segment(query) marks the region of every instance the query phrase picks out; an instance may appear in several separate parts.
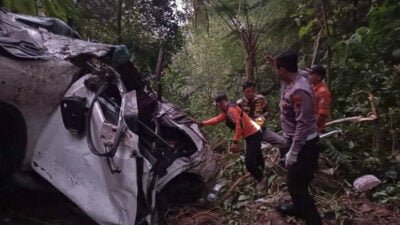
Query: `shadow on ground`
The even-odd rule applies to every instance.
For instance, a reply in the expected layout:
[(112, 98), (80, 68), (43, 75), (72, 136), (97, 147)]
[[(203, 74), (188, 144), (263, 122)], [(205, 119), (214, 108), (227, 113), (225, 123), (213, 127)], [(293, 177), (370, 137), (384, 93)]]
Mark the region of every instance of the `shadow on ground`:
[(41, 185), (42, 188), (29, 188), (13, 183), (3, 186), (0, 190), (0, 224), (3, 225), (95, 225), (96, 223), (91, 219), (73, 203), (62, 194), (48, 184)]

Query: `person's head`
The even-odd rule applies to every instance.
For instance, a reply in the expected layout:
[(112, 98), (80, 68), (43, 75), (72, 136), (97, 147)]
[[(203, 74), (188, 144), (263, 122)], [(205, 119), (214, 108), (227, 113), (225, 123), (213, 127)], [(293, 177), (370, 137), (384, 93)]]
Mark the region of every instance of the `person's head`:
[(320, 82), (325, 78), (326, 74), (326, 69), (321, 65), (320, 65), (316, 64), (318, 65), (314, 65), (310, 68), (306, 70), (309, 72), (308, 79), (309, 83), (312, 84), (316, 84)]
[(275, 57), (276, 67), (278, 76), (283, 80), (288, 80), (289, 75), (296, 73), (297, 73), (298, 69), (298, 57), (296, 53), (291, 50), (286, 50)]
[(215, 100), (216, 105), (220, 111), (225, 111), (226, 109), (226, 105), (227, 105), (229, 101), (227, 95), (225, 93), (222, 93), (218, 94), (218, 95), (214, 97), (214, 102)]
[(255, 82), (251, 81), (247, 81), (243, 83), (242, 86), (243, 93), (246, 98), (250, 100), (254, 98), (256, 94), (256, 86)]

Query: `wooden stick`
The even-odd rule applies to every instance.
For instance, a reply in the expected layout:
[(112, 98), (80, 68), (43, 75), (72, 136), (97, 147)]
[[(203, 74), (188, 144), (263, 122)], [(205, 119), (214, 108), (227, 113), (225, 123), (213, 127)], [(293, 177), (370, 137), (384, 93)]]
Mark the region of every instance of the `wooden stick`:
[(228, 198), (232, 191), (234, 191), (239, 184), (244, 180), (250, 176), (250, 173), (246, 173), (246, 174), (237, 179), (234, 183), (230, 188), (219, 201), (220, 202), (222, 202)]
[(219, 141), (211, 147), (211, 150), (214, 151), (222, 145), (226, 144), (228, 141), (229, 140), (225, 140), (223, 139)]

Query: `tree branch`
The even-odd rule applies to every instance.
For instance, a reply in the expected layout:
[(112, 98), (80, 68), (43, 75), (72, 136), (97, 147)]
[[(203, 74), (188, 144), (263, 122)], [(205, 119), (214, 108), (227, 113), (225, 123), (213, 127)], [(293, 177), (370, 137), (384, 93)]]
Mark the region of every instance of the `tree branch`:
[(357, 122), (372, 121), (377, 119), (378, 117), (375, 105), (375, 97), (371, 94), (373, 93), (367, 93), (369, 94), (368, 99), (370, 101), (371, 107), (371, 112), (366, 116), (368, 117), (358, 116), (343, 118), (339, 119), (328, 122), (324, 125), (328, 126), (344, 122), (349, 122), (347, 121), (353, 122)]
[(311, 64), (310, 66), (314, 65), (318, 52), (320, 39), (322, 32), (323, 29), (321, 29), (318, 33), (314, 46), (314, 50), (312, 59)]

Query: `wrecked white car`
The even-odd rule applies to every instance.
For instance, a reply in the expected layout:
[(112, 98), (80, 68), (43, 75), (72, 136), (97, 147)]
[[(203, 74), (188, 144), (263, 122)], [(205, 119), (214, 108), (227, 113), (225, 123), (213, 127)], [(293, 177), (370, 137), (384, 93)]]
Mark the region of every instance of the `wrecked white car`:
[(130, 55), (125, 47), (89, 42), (77, 39), (77, 34), (59, 20), (48, 18), (19, 15), (0, 11), (0, 177), (4, 179), (16, 170), (33, 169), (63, 193), (99, 224), (116, 224), (121, 225), (144, 224), (157, 224), (157, 212), (164, 211), (169, 204), (194, 201), (201, 197), (214, 181), (219, 168), (198, 127), (192, 120), (172, 104), (165, 101), (158, 101), (155, 94), (147, 86), (138, 72), (130, 61)]

